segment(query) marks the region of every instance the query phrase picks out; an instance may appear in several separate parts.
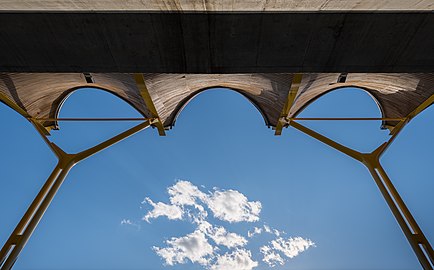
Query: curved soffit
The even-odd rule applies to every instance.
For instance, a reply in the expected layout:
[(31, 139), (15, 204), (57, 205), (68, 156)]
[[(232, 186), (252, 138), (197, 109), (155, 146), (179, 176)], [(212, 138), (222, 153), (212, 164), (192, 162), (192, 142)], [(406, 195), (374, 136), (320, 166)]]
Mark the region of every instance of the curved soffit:
[(199, 93), (204, 90), (218, 87), (229, 88), (243, 95), (256, 106), (264, 118), (265, 123), (269, 126), (275, 126), (278, 120), (286, 99), (291, 84), (292, 78), (292, 74), (145, 74), (145, 78), (148, 89), (161, 119), (166, 127), (172, 127), (174, 124), (179, 113), (190, 100)]
[[(83, 74), (79, 73), (2, 73), (0, 76), (0, 91), (25, 111), (32, 117), (37, 118), (56, 118), (65, 99), (75, 90), (86, 87), (100, 89), (111, 93), (124, 100), (145, 117), (150, 117), (150, 114), (143, 101), (132, 77), (128, 74), (92, 74), (93, 83), (87, 83)], [(57, 128), (57, 123), (50, 121), (44, 121), (43, 126)]]
[[(312, 102), (322, 95), (328, 92), (339, 88), (348, 87), (355, 87), (363, 89), (371, 95), (376, 101), (384, 118), (400, 118), (405, 117), (418, 107), (422, 103), (427, 99), (434, 94), (434, 74), (378, 73), (351, 73), (346, 76), (346, 81), (342, 83), (338, 83), (339, 74), (308, 74), (304, 75), (300, 88), (289, 114), (289, 117), (294, 117), (298, 114)], [(382, 127), (394, 127), (398, 122), (396, 121), (384, 121)]]
[[(176, 117), (188, 101), (203, 90), (216, 87), (222, 87), (229, 88), (242, 94), (256, 106), (262, 114), (267, 125), (275, 126), (279, 120), (282, 109), (286, 101), (292, 78), (292, 74), (285, 74), (260, 73), (256, 74), (144, 74), (146, 85), (160, 117), (166, 128), (170, 128), (176, 122)], [(64, 99), (73, 91), (79, 88), (86, 87), (98, 88), (112, 93), (126, 101), (147, 118), (152, 116), (146, 106), (131, 74), (114, 74), (92, 73), (92, 83), (87, 83), (83, 74), (79, 73), (1, 73), (0, 78), (0, 92), (31, 116), (37, 118), (56, 118)], [(313, 101), (322, 95), (335, 89), (346, 87), (355, 87), (363, 89), (373, 96), (382, 111), (383, 117), (392, 118), (404, 118), (434, 93), (434, 74), (401, 74), (349, 73), (345, 82), (338, 82), (339, 74), (305, 74), (288, 117), (294, 117)], [(388, 121), (383, 126), (395, 126), (398, 122)], [(47, 122), (43, 123), (46, 127), (55, 126), (56, 122)]]

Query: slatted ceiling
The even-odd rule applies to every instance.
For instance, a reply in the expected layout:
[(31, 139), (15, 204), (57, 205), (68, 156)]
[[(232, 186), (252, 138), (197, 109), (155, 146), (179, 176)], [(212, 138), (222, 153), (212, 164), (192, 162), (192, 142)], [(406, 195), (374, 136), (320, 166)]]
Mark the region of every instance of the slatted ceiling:
[[(348, 75), (345, 83), (336, 83), (337, 74), (307, 74), (302, 82), (299, 93), (290, 112), (290, 117), (293, 117), (300, 113), (307, 105), (320, 96), (334, 89), (345, 87), (356, 87), (364, 89), (374, 97), (379, 105), (384, 117), (389, 118), (398, 118), (405, 117), (415, 109), (428, 98), (434, 94), (434, 74), (403, 74), (399, 73), (395, 74), (389, 73), (382, 74), (368, 73), (352, 73)], [(397, 121), (388, 121), (383, 123), (384, 126), (395, 126)]]
[[(84, 83), (81, 74), (41, 74), (10, 73), (8, 74), (2, 74), (3, 82), (7, 79), (7, 84), (0, 84), (0, 91), (8, 95), (13, 97), (13, 101), (18, 105), (26, 110), (32, 117), (50, 117), (50, 112), (55, 112), (57, 108), (56, 103), (60, 103), (59, 97), (61, 97), (65, 89), (69, 89)], [(50, 126), (54, 123), (45, 123), (46, 126)]]
[(92, 77), (94, 81), (94, 85), (101, 88), (105, 89), (120, 97), (130, 104), (141, 114), (146, 117), (150, 117), (151, 115), (150, 111), (148, 110), (140, 93), (137, 87), (135, 80), (131, 74), (121, 73), (112, 73), (108, 74), (102, 73), (92, 73)]
[[(39, 118), (55, 118), (63, 101), (73, 90), (83, 87), (95, 87), (107, 90), (126, 100), (147, 118), (149, 114), (140, 97), (136, 86), (130, 83), (130, 75), (126, 74), (92, 74), (95, 84), (88, 84), (82, 73), (3, 73), (0, 77), (0, 91), (10, 97), (18, 105), (27, 111), (32, 117)], [(42, 124), (45, 126), (56, 126), (56, 122), (48, 121)]]
[[(173, 126), (177, 115), (186, 103), (197, 94), (206, 89), (217, 87), (225, 87), (230, 88), (244, 95), (256, 105), (261, 111), (267, 124), (272, 126), (276, 125), (290, 89), (292, 74), (261, 74), (144, 74), (145, 81), (154, 104), (165, 127)], [(45, 118), (54, 118), (65, 97), (75, 89), (83, 87), (97, 87), (113, 93), (128, 102), (147, 118), (151, 116), (144, 103), (139, 91), (131, 74), (91, 73), (94, 83), (88, 84), (82, 73), (1, 73), (0, 78), (0, 91), (19, 106), (28, 112), (32, 117)], [(399, 118), (407, 116), (434, 93), (434, 74), (351, 73), (347, 75), (346, 83), (337, 83), (340, 73), (327, 74), (304, 74), (299, 91), (288, 116), (293, 118), (315, 99), (331, 90), (344, 87), (358, 87), (366, 90), (375, 98), (380, 107), (384, 117), (391, 118)], [(398, 123), (389, 121), (382, 124), (392, 127)], [(45, 122), (45, 126), (56, 125), (52, 122)]]
[(186, 103), (198, 93), (206, 89), (218, 87), (224, 87), (232, 89), (248, 97), (262, 112), (267, 125), (275, 126), (284, 105), (292, 78), (292, 74), (145, 74), (145, 80), (150, 93), (153, 99), (160, 117), (167, 128), (173, 126), (177, 116)]

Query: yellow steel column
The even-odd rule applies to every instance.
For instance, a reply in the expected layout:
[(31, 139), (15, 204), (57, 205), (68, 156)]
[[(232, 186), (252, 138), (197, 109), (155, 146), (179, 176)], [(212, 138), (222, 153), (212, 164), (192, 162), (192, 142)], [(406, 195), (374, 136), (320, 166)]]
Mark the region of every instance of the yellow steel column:
[(283, 128), (286, 123), (286, 118), (287, 118), (294, 101), (299, 89), (302, 79), (303, 74), (294, 74), (292, 80), (290, 88), (288, 94), (287, 99), (285, 103), (279, 118), (279, 120), (276, 126), (275, 133), (275, 135), (281, 135), (282, 131)]
[(13, 246), (15, 246), (20, 240), (22, 233), (24, 229), (29, 222), (29, 220), (33, 217), (35, 212), (38, 208), (53, 184), (53, 183), (57, 178), (61, 170), (60, 163), (58, 163), (49, 177), (29, 207), (25, 214), (22, 218), (5, 244), (2, 248), (0, 252), (0, 266), (2, 266)]
[(434, 265), (434, 257), (432, 247), (425, 236), (394, 186), (381, 165), (379, 159), (381, 155), (382, 145), (376, 150), (369, 154), (363, 154), (364, 158), (363, 162), (370, 172), (385, 200), (402, 230), (423, 268), (426, 269), (432, 270)]
[(364, 164), (368, 169), (400, 227), (417, 257), (424, 270), (434, 270), (434, 253), (432, 247), (397, 191), (381, 165), (380, 158), (396, 137), (405, 125), (408, 120), (402, 120), (396, 127), (391, 138), (371, 153), (361, 153), (336, 142), (298, 123), (294, 121), (289, 121), (289, 125), (308, 135), (351, 157)]
[(100, 151), (148, 127), (155, 120), (148, 120), (117, 135), (95, 146), (75, 154), (67, 154), (56, 145), (48, 140), (39, 126), (35, 123), (35, 127), (42, 136), (44, 140), (55, 154), (58, 159), (58, 163), (48, 179), (6, 242), (0, 252), (0, 270), (10, 270), (38, 224), (42, 218), (45, 212), (62, 184), (66, 176), (72, 167), (79, 162)]
[(155, 125), (158, 130), (160, 136), (165, 136), (165, 130), (153, 101), (151, 96), (147, 88), (143, 74), (139, 73), (135, 73), (134, 76), (135, 81), (138, 88), (147, 108), (150, 112), (152, 114), (152, 118), (156, 118)]

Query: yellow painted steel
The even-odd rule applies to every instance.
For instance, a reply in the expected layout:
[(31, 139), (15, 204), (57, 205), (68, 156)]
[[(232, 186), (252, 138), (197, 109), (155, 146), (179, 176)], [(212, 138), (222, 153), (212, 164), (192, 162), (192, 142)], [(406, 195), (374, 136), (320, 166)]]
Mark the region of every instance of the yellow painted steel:
[[(30, 121), (32, 118), (24, 109), (19, 106), (6, 95), (5, 94), (0, 92), (0, 102), (2, 102)], [(40, 121), (37, 121), (35, 124), (37, 125), (39, 130), (44, 132), (43, 133), (46, 135), (50, 135), (50, 133), (51, 127), (44, 127)]]
[[(164, 128), (145, 83), (143, 74), (135, 74), (134, 77), (144, 101), (153, 118), (149, 119), (143, 118), (80, 118), (36, 119), (31, 117), (26, 111), (11, 100), (4, 94), (0, 92), (0, 101), (4, 103), (28, 119), (34, 126), (58, 159), (58, 163), (42, 188), (0, 251), (0, 270), (10, 270), (47, 209), (71, 168), (77, 163), (98, 152), (152, 125), (157, 127), (160, 135), (165, 136)], [(283, 127), (290, 126), (318, 140), (364, 164), (369, 171), (422, 266), (426, 270), (434, 270), (434, 253), (432, 247), (392, 183), (381, 164), (380, 159), (382, 155), (409, 121), (429, 106), (434, 103), (434, 94), (404, 118), (287, 118), (299, 89), (303, 74), (295, 74), (293, 78), (288, 96), (277, 125), (275, 135), (281, 135)], [(400, 121), (397, 125), (391, 129), (391, 136), (389, 140), (370, 153), (362, 153), (345, 146), (300, 124), (296, 120), (369, 120)], [(44, 127), (41, 123), (48, 120), (59, 121), (135, 121), (140, 120), (144, 122), (108, 140), (81, 152), (74, 154), (66, 153), (56, 145), (48, 140), (50, 127)]]
[(289, 92), (284, 106), (280, 115), (278, 123), (277, 123), (275, 131), (275, 135), (277, 136), (281, 135), (283, 127), (285, 126), (287, 117), (292, 106), (299, 89), (302, 80), (303, 74), (294, 74), (292, 80)]
[(289, 125), (306, 134), (353, 158), (365, 165), (368, 169), (390, 209), (402, 230), (419, 261), (424, 270), (433, 270), (434, 264), (434, 253), (432, 247), (410, 212), (382, 166), (381, 167), (380, 158), (409, 120), (403, 120), (395, 127), (395, 131), (389, 140), (370, 153), (362, 153), (347, 147), (332, 140), (294, 121), (290, 121)]
[(414, 110), (410, 113), (404, 118), (401, 121), (398, 125), (389, 128), (390, 130), (391, 135), (393, 135), (398, 132), (399, 132), (400, 128), (400, 127), (398, 126), (407, 124), (412, 119), (427, 108), (434, 103), (434, 95), (432, 95), (426, 100), (422, 103)]
[(405, 118), (411, 119), (418, 115), (420, 113), (434, 103), (434, 95), (431, 96), (421, 104), (413, 111)]
[(75, 154), (70, 154), (66, 153), (54, 143), (50, 142), (41, 128), (34, 120), (32, 122), (44, 140), (58, 159), (58, 163), (45, 183), (12, 233), (0, 251), (0, 270), (10, 270), (38, 224), (63, 182), (66, 176), (72, 167), (81, 161), (126, 138), (148, 127), (156, 122), (155, 120), (147, 120), (95, 146)]
[(153, 118), (158, 119), (158, 122), (154, 123), (157, 128), (160, 136), (165, 136), (165, 130), (152, 99), (152, 98), (146, 86), (146, 84), (142, 73), (137, 73), (135, 75), (134, 73), (134, 78), (145, 104), (152, 115)]

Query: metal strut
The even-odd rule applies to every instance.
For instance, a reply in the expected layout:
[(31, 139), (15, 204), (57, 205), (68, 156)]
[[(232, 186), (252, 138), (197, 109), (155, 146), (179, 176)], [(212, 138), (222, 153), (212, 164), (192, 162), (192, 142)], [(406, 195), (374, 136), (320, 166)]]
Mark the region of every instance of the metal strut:
[(294, 121), (289, 121), (287, 124), (304, 133), (353, 158), (364, 164), (368, 169), (398, 223), (412, 248), (424, 270), (433, 270), (434, 266), (434, 253), (432, 247), (397, 191), (390, 180), (380, 162), (380, 158), (384, 153), (405, 125), (408, 120), (402, 120), (395, 128), (392, 137), (386, 142), (370, 153), (361, 153), (338, 143), (300, 124)]
[(41, 135), (44, 140), (56, 156), (58, 158), (58, 162), (51, 174), (37, 195), (20, 221), (0, 251), (0, 270), (10, 270), (16, 261), (20, 253), (28, 241), (39, 222), (62, 184), (66, 176), (72, 167), (83, 160), (146, 128), (155, 123), (153, 118), (148, 120), (133, 127), (95, 146), (81, 152), (74, 154), (70, 154), (66, 153), (54, 143), (50, 142), (46, 136), (46, 132), (42, 126), (32, 119), (31, 122)]

